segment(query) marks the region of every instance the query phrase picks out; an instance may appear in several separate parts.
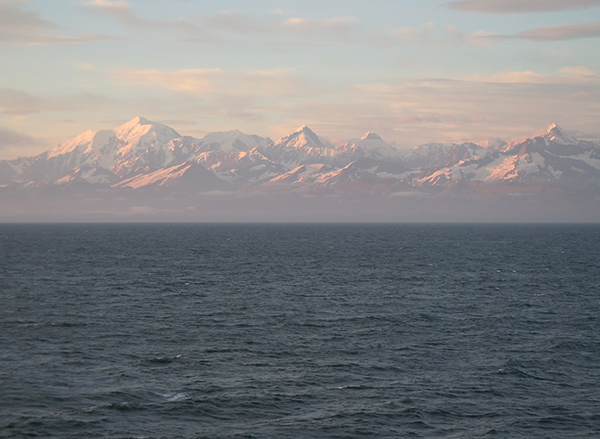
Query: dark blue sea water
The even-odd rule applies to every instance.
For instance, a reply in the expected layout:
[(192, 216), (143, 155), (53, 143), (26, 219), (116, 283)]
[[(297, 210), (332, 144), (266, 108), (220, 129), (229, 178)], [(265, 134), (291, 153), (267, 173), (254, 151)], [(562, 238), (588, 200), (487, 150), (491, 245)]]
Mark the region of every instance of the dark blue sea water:
[(64, 225), (0, 225), (0, 437), (85, 438), (335, 438), (600, 438), (600, 226), (561, 225)]

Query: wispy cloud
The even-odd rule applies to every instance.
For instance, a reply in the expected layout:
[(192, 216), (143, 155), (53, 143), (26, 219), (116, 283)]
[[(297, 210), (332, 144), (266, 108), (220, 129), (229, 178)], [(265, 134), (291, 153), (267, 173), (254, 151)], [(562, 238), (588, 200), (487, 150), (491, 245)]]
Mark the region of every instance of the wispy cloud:
[(336, 16), (325, 18), (306, 17), (290, 15), (282, 10), (273, 11), (269, 14), (249, 14), (228, 10), (223, 10), (211, 15), (171, 19), (167, 18), (157, 20), (142, 18), (126, 0), (89, 0), (82, 3), (84, 7), (112, 18), (129, 30), (140, 32), (155, 32), (160, 31), (182, 36), (184, 41), (216, 44), (263, 44), (267, 47), (279, 48), (288, 46), (363, 45), (386, 46), (406, 43), (441, 44), (445, 46), (454, 44), (461, 45), (467, 43), (485, 43), (489, 41), (479, 37), (487, 35), (483, 30), (469, 35), (450, 25), (437, 29), (433, 23), (426, 23), (421, 26), (412, 27), (408, 26), (388, 30), (382, 29), (368, 29), (355, 16)]
[(463, 32), (455, 26), (449, 25), (439, 28), (432, 22), (428, 22), (421, 26), (413, 27), (408, 26), (396, 28), (388, 32), (384, 37), (378, 40), (386, 45), (409, 43), (415, 44), (434, 45), (446, 47), (449, 46), (457, 47), (465, 44), (484, 44), (489, 42), (488, 38), (491, 34), (483, 30), (470, 33)]
[(46, 144), (40, 140), (30, 136), (11, 129), (4, 129), (0, 127), (0, 150), (16, 149), (24, 147), (34, 147), (44, 145)]
[(600, 85), (600, 74), (586, 67), (578, 66), (573, 67), (569, 66), (560, 69), (560, 74), (549, 75), (537, 73), (530, 71), (504, 72), (491, 75), (486, 75), (476, 74), (471, 76), (466, 80), (485, 83), (520, 84), (539, 84), (570, 85), (593, 84)]
[(23, 1), (4, 1), (0, 3), (0, 42), (21, 42), (28, 41), (33, 37), (43, 35), (58, 28), (55, 24), (47, 20), (35, 12), (23, 9)]
[(311, 115), (315, 118), (325, 118), (327, 114), (335, 114), (346, 120), (344, 128), (349, 131), (354, 126), (380, 125), (377, 132), (385, 138), (395, 138), (407, 146), (424, 141), (458, 141), (477, 139), (485, 136), (510, 137), (534, 128), (543, 128), (553, 121), (572, 127), (584, 126), (594, 121), (597, 104), (591, 96), (595, 95), (600, 84), (600, 73), (585, 67), (564, 67), (552, 75), (532, 72), (509, 72), (487, 75), (479, 74), (451, 79), (441, 78), (394, 80), (357, 84), (349, 94), (354, 105), (322, 108), (319, 103), (312, 104)]
[(124, 38), (112, 36), (84, 33), (75, 35), (48, 35), (31, 37), (27, 42), (34, 44), (48, 44), (52, 43), (61, 44), (73, 44), (88, 43), (98, 41), (114, 41), (123, 40)]
[(305, 35), (313, 35), (317, 34), (328, 35), (346, 35), (356, 29), (357, 25), (357, 21), (356, 17), (335, 17), (327, 19), (314, 19), (295, 17), (291, 17), (282, 22), (283, 27), (297, 33)]
[(84, 3), (88, 6), (92, 6), (109, 10), (128, 10), (130, 7), (126, 0), (91, 0)]
[(478, 82), (493, 83), (516, 84), (539, 84), (552, 82), (548, 76), (530, 71), (524, 71), (522, 72), (506, 72), (489, 75), (476, 74), (468, 78), (469, 80)]
[(0, 115), (4, 115), (17, 119), (23, 119), (32, 115), (45, 112), (50, 113), (77, 111), (84, 111), (92, 107), (99, 109), (106, 109), (113, 108), (117, 104), (115, 100), (104, 95), (89, 93), (77, 93), (73, 94), (65, 93), (55, 95), (47, 94), (40, 95), (26, 92), (21, 90), (6, 88), (0, 88)]
[(5, 88), (0, 88), (0, 113), (13, 116), (23, 116), (39, 112), (51, 108), (51, 105), (44, 99), (35, 96), (27, 92)]
[(143, 18), (134, 13), (129, 3), (124, 0), (90, 0), (81, 4), (85, 7), (108, 16), (122, 24), (125, 28), (143, 32), (148, 32), (165, 31), (174, 32), (198, 39), (209, 39), (208, 36), (202, 29), (183, 17), (179, 17), (174, 19), (152, 20)]
[(270, 44), (292, 44), (313, 43), (321, 45), (328, 43), (355, 43), (360, 40), (362, 29), (356, 17), (348, 17), (338, 16), (324, 19), (293, 16), (287, 16), (282, 10), (277, 13), (272, 13), (267, 16), (252, 16), (231, 11), (222, 11), (212, 16), (199, 17), (199, 23), (213, 35), (234, 34), (251, 37), (268, 37)]
[(216, 68), (214, 69), (185, 69), (172, 71), (155, 69), (137, 70), (119, 70), (114, 73), (113, 79), (122, 84), (162, 88), (197, 97), (214, 96), (218, 95), (227, 96), (247, 96), (266, 97), (292, 95), (297, 94), (307, 87), (307, 83), (293, 76), (286, 70), (269, 70), (242, 72), (238, 71), (229, 71)]
[(600, 78), (600, 73), (596, 72), (593, 70), (583, 66), (568, 66), (562, 68), (561, 71), (562, 72), (569, 75), (582, 77), (585, 78), (593, 78), (597, 79)]
[(585, 9), (600, 6), (600, 0), (457, 0), (444, 3), (445, 6), (452, 9), (494, 14), (499, 13), (530, 13), (547, 12), (568, 10)]
[(520, 32), (512, 37), (540, 41), (553, 41), (568, 40), (588, 38), (600, 38), (600, 22), (594, 22), (596, 23), (575, 24), (555, 26), (533, 29)]
[(85, 43), (102, 40), (111, 40), (116, 38), (107, 36), (88, 33), (82, 33), (74, 35), (64, 35), (60, 33), (60, 27), (56, 24), (44, 18), (37, 13), (23, 8), (27, 2), (16, 0), (4, 0), (0, 5), (0, 43), (43, 44), (72, 44)]
[(262, 34), (267, 33), (269, 29), (273, 26), (275, 22), (270, 20), (267, 21), (259, 20), (254, 17), (231, 11), (221, 11), (212, 16), (207, 16), (200, 19), (202, 25), (207, 27), (214, 31), (221, 32), (227, 32), (245, 35), (254, 34)]
[(574, 40), (590, 38), (600, 38), (600, 22), (595, 22), (591, 23), (585, 23), (561, 25), (539, 28), (525, 30), (512, 34), (498, 34), (488, 33), (472, 34), (473, 40), (479, 40), (483, 42), (506, 40), (527, 40), (539, 42), (551, 42), (569, 40)]

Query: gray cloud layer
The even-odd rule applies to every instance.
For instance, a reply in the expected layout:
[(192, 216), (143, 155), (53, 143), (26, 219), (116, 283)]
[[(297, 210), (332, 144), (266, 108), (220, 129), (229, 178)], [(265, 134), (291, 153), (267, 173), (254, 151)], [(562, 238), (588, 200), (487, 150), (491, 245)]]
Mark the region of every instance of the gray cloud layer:
[(0, 114), (4, 114), (14, 116), (26, 115), (46, 110), (52, 107), (46, 102), (47, 101), (22, 91), (4, 88), (0, 88)]
[(41, 143), (36, 139), (27, 135), (10, 129), (6, 129), (0, 128), (0, 150), (8, 149), (12, 147), (35, 146), (39, 145)]

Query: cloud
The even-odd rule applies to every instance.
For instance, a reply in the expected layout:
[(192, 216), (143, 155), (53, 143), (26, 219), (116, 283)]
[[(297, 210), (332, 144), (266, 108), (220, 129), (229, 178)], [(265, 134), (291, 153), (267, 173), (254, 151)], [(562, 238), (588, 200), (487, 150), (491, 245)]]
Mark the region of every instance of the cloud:
[[(531, 72), (508, 72), (491, 76), (477, 75), (456, 79), (431, 78), (424, 80), (414, 80), (378, 82), (356, 85), (353, 96), (354, 106), (388, 129), (378, 133), (385, 137), (416, 141), (423, 132), (423, 126), (427, 126), (428, 140), (440, 141), (472, 139), (487, 136), (509, 138), (523, 132), (534, 132), (560, 117), (558, 122), (573, 128), (594, 123), (596, 103), (588, 97), (590, 93), (594, 94), (600, 84), (600, 74), (585, 67), (566, 67), (556, 74), (548, 75)], [(354, 120), (355, 125), (361, 124), (360, 120)]]
[(46, 34), (47, 32), (55, 30), (58, 26), (42, 17), (36, 12), (24, 10), (21, 1), (5, 1), (0, 3), (0, 42), (20, 42), (29, 41), (33, 37)]
[(26, 92), (10, 89), (0, 88), (0, 113), (13, 116), (23, 116), (43, 111), (48, 109), (51, 107), (47, 101), (38, 97), (32, 95)]
[(486, 75), (476, 74), (467, 79), (478, 82), (515, 84), (532, 84), (549, 83), (549, 78), (545, 75), (529, 71), (524, 71), (522, 72), (505, 72), (492, 75)]
[(10, 129), (4, 129), (0, 127), (0, 150), (4, 150), (22, 147), (39, 146), (43, 144), (38, 140), (26, 134), (21, 133)]
[(0, 115), (11, 117), (14, 120), (23, 120), (30, 116), (42, 113), (47, 113), (51, 114), (56, 118), (60, 113), (69, 112), (76, 112), (80, 114), (87, 111), (91, 108), (106, 111), (113, 109), (117, 106), (123, 106), (127, 103), (121, 100), (98, 94), (90, 93), (86, 93), (66, 94), (68, 93), (37, 95), (19, 90), (4, 88), (0, 88)]
[(83, 43), (116, 38), (88, 33), (83, 33), (76, 35), (63, 35), (57, 34), (59, 26), (45, 19), (36, 12), (30, 11), (23, 8), (25, 2), (14, 0), (3, 1), (0, 5), (0, 43), (52, 44), (50, 43), (65, 44), (72, 44)]
[(87, 43), (97, 41), (108, 41), (123, 40), (124, 38), (102, 35), (86, 33), (80, 33), (82, 34), (66, 36), (65, 35), (55, 36), (50, 35), (40, 36), (30, 38), (28, 42), (32, 44), (43, 44), (47, 43), (68, 44), (74, 44)]
[(450, 115), (431, 114), (427, 115), (418, 115), (399, 118), (395, 121), (400, 124), (447, 124), (456, 122), (456, 118)]
[(579, 67), (565, 67), (560, 70), (562, 74), (556, 75), (550, 75), (537, 73), (529, 71), (519, 72), (504, 72), (492, 75), (486, 75), (476, 74), (466, 79), (470, 81), (485, 83), (516, 84), (553, 84), (557, 85), (566, 84), (570, 85), (585, 84), (595, 84), (600, 85), (600, 74), (592, 70), (585, 67), (577, 66)]
[(247, 42), (248, 40), (239, 41), (227, 40), (227, 36), (242, 36), (266, 40), (270, 45), (307, 43), (340, 42), (357, 41), (359, 28), (356, 17), (335, 17), (323, 19), (292, 17), (286, 17), (286, 13), (280, 9), (272, 11), (267, 15), (250, 15), (224, 9), (213, 15), (199, 16), (192, 18), (185, 17), (153, 19), (143, 18), (126, 0), (88, 0), (80, 3), (83, 7), (111, 18), (127, 29), (139, 32), (169, 32), (183, 36), (184, 41), (207, 43), (236, 44)]
[[(174, 112), (204, 114), (217, 123), (226, 122), (228, 127), (235, 119), (237, 124), (264, 119), (280, 113), (292, 103), (315, 94), (311, 86), (307, 81), (299, 79), (286, 70), (270, 70), (245, 72), (216, 69), (186, 69), (173, 71), (153, 69), (145, 70), (119, 70), (114, 72), (112, 80), (120, 84), (145, 88), (157, 92), (152, 94), (162, 100), (160, 90), (177, 93), (165, 99), (167, 105), (172, 107), (174, 102), (179, 102), (174, 107)], [(151, 99), (150, 106), (155, 105), (157, 101), (156, 97), (149, 98), (150, 93), (145, 93), (147, 99)], [(256, 130), (256, 125), (246, 124), (249, 129)], [(166, 111), (164, 106), (157, 111)]]
[(583, 66), (569, 66), (561, 69), (561, 72), (571, 75), (576, 75), (586, 77), (595, 77), (597, 78), (599, 74), (593, 70)]
[(129, 10), (129, 4), (124, 0), (91, 0), (83, 4), (87, 6), (97, 7), (108, 10), (118, 10), (122, 11), (125, 10)]
[(243, 72), (218, 69), (185, 69), (172, 71), (155, 69), (145, 70), (122, 70), (116, 71), (113, 78), (121, 84), (163, 88), (196, 97), (218, 96), (259, 97), (273, 97), (294, 95), (307, 87), (306, 83), (292, 76), (285, 70), (270, 70)]
[(593, 22), (595, 23), (576, 24), (555, 26), (528, 30), (520, 32), (511, 37), (515, 38), (528, 39), (539, 41), (553, 41), (568, 40), (588, 38), (600, 38), (600, 22)]
[(200, 27), (181, 17), (168, 20), (153, 20), (142, 18), (135, 14), (127, 1), (123, 0), (90, 0), (81, 4), (85, 7), (94, 10), (110, 17), (120, 23), (126, 28), (138, 31), (148, 32), (165, 31), (169, 32), (182, 33), (191, 38), (199, 40), (212, 40)]
[[(273, 11), (267, 16), (242, 14), (228, 10), (218, 12), (217, 14), (198, 18), (199, 26), (212, 37), (212, 42), (232, 42), (222, 38), (228, 34), (246, 37), (243, 41), (237, 40), (236, 44), (252, 41), (251, 38), (273, 47), (305, 45), (342, 44), (363, 44), (361, 29), (356, 17), (335, 17), (322, 19), (297, 17), (287, 17), (284, 11)], [(198, 39), (194, 38), (190, 40), (209, 41), (209, 37)]]
[(590, 8), (600, 6), (600, 0), (458, 0), (445, 3), (444, 5), (449, 8), (458, 10), (487, 13), (531, 13), (548, 12)]
[(264, 22), (244, 14), (241, 14), (230, 11), (221, 11), (212, 17), (204, 17), (202, 20), (203, 24), (215, 31), (223, 32), (223, 31), (236, 33), (244, 35), (251, 34), (259, 34), (266, 33), (273, 24), (272, 22)]
[[(377, 81), (355, 85), (347, 94), (347, 102), (338, 104), (313, 102), (301, 112), (317, 121), (329, 120), (331, 125), (318, 133), (325, 136), (356, 131), (358, 127), (378, 126), (377, 131), (386, 141), (395, 141), (401, 146), (407, 147), (430, 141), (445, 142), (450, 141), (459, 142), (488, 137), (512, 138), (529, 132), (533, 133), (555, 121), (572, 129), (588, 129), (596, 123), (597, 103), (588, 96), (596, 95), (600, 79), (599, 74), (585, 67), (566, 67), (552, 76), (533, 72), (508, 72), (496, 75), (475, 75), (453, 79), (438, 78)], [(334, 127), (332, 121), (338, 122)]]
[(324, 35), (342, 35), (346, 36), (357, 28), (357, 21), (356, 17), (335, 17), (327, 19), (315, 19), (292, 17), (283, 21), (282, 26), (287, 29), (298, 34), (305, 35), (313, 35), (317, 34)]
[(387, 33), (384, 37), (377, 39), (380, 44), (387, 45), (411, 43), (422, 44), (432, 44), (444, 47), (450, 46), (455, 47), (467, 44), (484, 44), (490, 41), (487, 39), (491, 34), (482, 30), (471, 33), (465, 33), (456, 27), (451, 25), (447, 25), (440, 29), (432, 22), (428, 22), (421, 26), (417, 27), (402, 27), (393, 29)]

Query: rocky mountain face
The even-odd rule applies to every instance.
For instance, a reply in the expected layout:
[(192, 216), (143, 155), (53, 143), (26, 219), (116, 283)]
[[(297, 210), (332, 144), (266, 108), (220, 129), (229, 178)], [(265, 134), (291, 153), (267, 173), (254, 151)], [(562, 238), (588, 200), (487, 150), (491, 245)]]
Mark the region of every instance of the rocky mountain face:
[(272, 193), (386, 195), (416, 191), (480, 190), (492, 187), (513, 191), (550, 190), (600, 195), (600, 141), (574, 138), (554, 124), (543, 134), (529, 138), (507, 142), (497, 139), (479, 143), (446, 144), (432, 143), (418, 146), (408, 151), (402, 151), (383, 141), (376, 133), (368, 132), (362, 137), (335, 146), (304, 126), (277, 141), (236, 131), (211, 133), (200, 139), (184, 136), (167, 126), (138, 117), (112, 130), (89, 131), (38, 156), (0, 161), (0, 188), (55, 188), (76, 186), (114, 190), (134, 190), (158, 188), (199, 193), (215, 191)]

